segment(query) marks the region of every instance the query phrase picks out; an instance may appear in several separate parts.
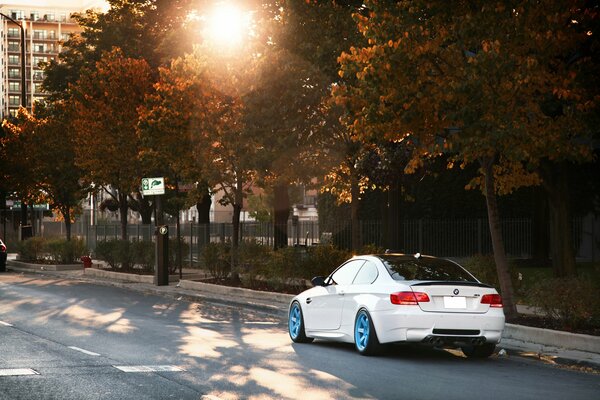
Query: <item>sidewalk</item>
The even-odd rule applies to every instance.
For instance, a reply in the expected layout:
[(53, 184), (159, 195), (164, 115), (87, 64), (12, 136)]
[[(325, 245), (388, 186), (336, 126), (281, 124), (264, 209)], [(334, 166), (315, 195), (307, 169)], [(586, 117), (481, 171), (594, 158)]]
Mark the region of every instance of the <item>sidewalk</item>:
[[(288, 307), (292, 296), (217, 285), (205, 284), (184, 280), (179, 283), (174, 282), (166, 286), (156, 286), (150, 283), (140, 282), (127, 282), (104, 278), (86, 276), (83, 269), (66, 271), (29, 270), (12, 266), (10, 260), (6, 268), (15, 272), (40, 274), (45, 276), (79, 280), (88, 283), (117, 287), (147, 294), (200, 303), (207, 302), (220, 304), (232, 307), (244, 307), (267, 313), (281, 318), (282, 325), (286, 320)], [(517, 356), (541, 360), (550, 364), (580, 367), (600, 371), (600, 351), (596, 351), (600, 345), (600, 337), (561, 332), (510, 324), (506, 324), (505, 332), (498, 348), (499, 356)], [(530, 313), (530, 309), (519, 306), (519, 312)]]

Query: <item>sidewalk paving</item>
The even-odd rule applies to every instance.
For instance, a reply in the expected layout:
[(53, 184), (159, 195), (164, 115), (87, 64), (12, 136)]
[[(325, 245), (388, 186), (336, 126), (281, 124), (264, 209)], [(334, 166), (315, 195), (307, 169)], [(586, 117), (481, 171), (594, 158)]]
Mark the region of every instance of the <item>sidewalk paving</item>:
[[(174, 281), (167, 286), (157, 286), (147, 283), (129, 282), (86, 276), (83, 270), (61, 271), (32, 270), (11, 266), (9, 261), (8, 269), (18, 273), (33, 273), (56, 278), (73, 279), (96, 284), (117, 287), (152, 295), (157, 295), (174, 299), (200, 303), (207, 302), (221, 304), (232, 307), (244, 307), (267, 313), (281, 318), (281, 323), (285, 324), (289, 302), (285, 297), (280, 295), (274, 296), (266, 292), (258, 293), (254, 290), (252, 296), (237, 295), (243, 289), (222, 287), (209, 291), (184, 288), (186, 281), (183, 281), (184, 286)], [(518, 356), (533, 359), (538, 359), (550, 364), (579, 367), (589, 371), (600, 372), (600, 352), (582, 351), (559, 346), (544, 345), (534, 342), (540, 330), (530, 331), (531, 328), (508, 324), (498, 347), (498, 356)], [(596, 340), (596, 337), (591, 337), (555, 331), (541, 330), (553, 334), (559, 334), (559, 339), (568, 341), (577, 340)], [(519, 313), (531, 313), (532, 309), (522, 306), (518, 306)], [(228, 294), (228, 290), (237, 290), (235, 295)], [(289, 295), (289, 300), (294, 296)]]

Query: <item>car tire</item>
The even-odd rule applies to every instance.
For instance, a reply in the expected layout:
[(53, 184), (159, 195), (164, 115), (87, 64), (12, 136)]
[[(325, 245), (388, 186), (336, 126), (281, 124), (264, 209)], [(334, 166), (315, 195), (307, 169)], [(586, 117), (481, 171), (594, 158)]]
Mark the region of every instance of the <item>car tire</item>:
[(494, 343), (486, 343), (476, 346), (465, 346), (461, 347), (463, 354), (468, 358), (486, 358), (490, 356), (494, 353), (496, 346)]
[(382, 348), (378, 340), (376, 332), (371, 318), (369, 314), (365, 309), (361, 309), (356, 315), (354, 329), (354, 339), (355, 347), (359, 354), (367, 356), (379, 354)]
[(302, 310), (299, 303), (296, 301), (294, 301), (291, 306), (289, 311), (288, 322), (288, 331), (289, 335), (293, 342), (298, 343), (311, 343), (314, 339), (306, 336)]

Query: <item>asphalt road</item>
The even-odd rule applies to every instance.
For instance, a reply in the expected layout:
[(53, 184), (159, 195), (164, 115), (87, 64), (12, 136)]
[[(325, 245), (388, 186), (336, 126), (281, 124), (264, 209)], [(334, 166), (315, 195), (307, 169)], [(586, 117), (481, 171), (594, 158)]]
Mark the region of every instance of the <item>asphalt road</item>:
[(284, 324), (280, 318), (245, 309), (207, 303), (199, 304), (146, 295), (121, 289), (68, 280), (0, 273), (0, 399), (280, 399), (556, 399), (600, 399), (600, 375), (561, 368), (521, 357), (494, 357), (484, 360), (467, 360), (458, 352), (399, 346), (393, 347), (384, 357), (370, 358), (358, 356), (351, 345), (320, 342), (304, 345), (291, 344)]

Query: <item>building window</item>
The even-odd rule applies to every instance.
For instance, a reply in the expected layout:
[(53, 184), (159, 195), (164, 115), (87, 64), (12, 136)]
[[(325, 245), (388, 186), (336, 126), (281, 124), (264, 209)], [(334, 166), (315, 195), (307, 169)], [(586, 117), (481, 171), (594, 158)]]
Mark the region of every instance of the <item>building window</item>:
[(17, 114), (18, 110), (16, 109), (9, 109), (9, 114), (14, 118), (18, 117), (17, 116)]
[(9, 82), (9, 91), (14, 92), (19, 92), (20, 90), (20, 82)]
[(12, 18), (16, 20), (20, 20), (25, 19), (25, 15), (24, 11), (20, 10), (11, 10), (11, 12), (10, 13)]
[(45, 30), (34, 30), (34, 39), (46, 39), (47, 35), (47, 31)]
[(11, 37), (20, 37), (20, 29), (18, 28), (8, 28), (8, 36)]
[(53, 13), (49, 13), (45, 15), (45, 19), (48, 21), (54, 21), (55, 19), (55, 14)]
[(16, 95), (9, 95), (9, 105), (14, 106), (18, 106), (21, 104), (20, 101), (20, 96)]
[(66, 13), (61, 13), (59, 16), (59, 21), (61, 22), (65, 22), (67, 21), (67, 17)]
[(33, 59), (33, 64), (34, 66), (38, 66), (40, 63), (44, 63), (47, 62), (47, 57), (38, 56), (34, 56)]
[(39, 12), (37, 11), (31, 11), (30, 15), (30, 19), (34, 21), (40, 20), (39, 19)]
[(18, 42), (9, 41), (8, 44), (8, 51), (16, 52), (20, 51), (20, 43)]
[(9, 65), (19, 65), (20, 63), (20, 57), (17, 55), (9, 55), (8, 60)]
[(49, 32), (48, 30), (48, 38), (51, 39), (55, 39), (56, 37), (56, 32), (54, 30), (50, 30)]
[(71, 33), (67, 33), (69, 32), (65, 33), (61, 33), (61, 38), (59, 38), (63, 41), (68, 41), (70, 37)]
[(41, 44), (37, 43), (33, 45), (34, 49), (34, 52), (43, 53), (46, 51), (46, 44)]
[(8, 70), (8, 74), (9, 78), (19, 78), (20, 76), (20, 69), (18, 68), (9, 68)]
[(35, 83), (34, 84), (34, 93), (42, 93), (42, 83), (37, 82)]
[(44, 72), (42, 71), (35, 71), (33, 75), (33, 78), (36, 80), (43, 80), (44, 78)]

